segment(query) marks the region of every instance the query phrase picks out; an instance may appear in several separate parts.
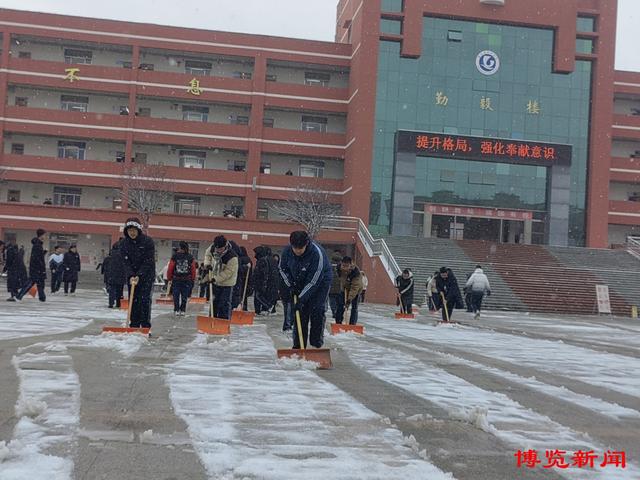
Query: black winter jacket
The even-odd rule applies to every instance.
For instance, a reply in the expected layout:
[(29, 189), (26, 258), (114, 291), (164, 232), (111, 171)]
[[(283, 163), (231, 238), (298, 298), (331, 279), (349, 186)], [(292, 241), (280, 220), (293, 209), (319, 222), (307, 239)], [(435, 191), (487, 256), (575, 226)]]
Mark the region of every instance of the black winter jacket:
[(255, 268), (253, 274), (253, 286), (255, 294), (265, 303), (273, 305), (279, 296), (278, 287), (279, 287), (278, 268), (272, 256), (271, 251), (268, 247), (259, 246), (254, 249), (256, 260)]
[(402, 275), (397, 276), (395, 281), (398, 292), (403, 298), (409, 299), (413, 299), (414, 291), (414, 280), (413, 275), (414, 274), (410, 273), (408, 278), (405, 279)]
[(31, 240), (32, 247), (29, 265), (29, 276), (32, 281), (44, 281), (46, 278), (46, 267), (45, 256), (46, 252), (43, 247), (43, 242), (38, 238), (36, 237)]
[(64, 258), (62, 263), (63, 271), (63, 282), (78, 282), (78, 274), (81, 269), (81, 263), (79, 254), (69, 251), (64, 254)]
[(464, 308), (464, 304), (457, 280), (451, 269), (448, 269), (448, 277), (445, 281), (440, 274), (436, 280), (436, 287), (438, 291), (438, 297), (443, 292), (447, 301), (448, 302), (453, 302), (456, 308)]
[(9, 292), (21, 289), (28, 280), (27, 270), (24, 264), (24, 260), (18, 249), (17, 245), (9, 245), (6, 249), (6, 264), (5, 264), (7, 272), (7, 289)]
[(142, 233), (134, 240), (129, 237), (125, 231), (125, 235), (121, 242), (120, 248), (127, 279), (136, 276), (140, 276), (140, 282), (148, 282), (153, 283), (155, 276), (155, 245), (152, 238)]
[(127, 283), (127, 278), (126, 271), (122, 254), (120, 250), (120, 244), (116, 244), (112, 249), (110, 254), (103, 263), (104, 269), (104, 276), (106, 284), (119, 285), (123, 285)]

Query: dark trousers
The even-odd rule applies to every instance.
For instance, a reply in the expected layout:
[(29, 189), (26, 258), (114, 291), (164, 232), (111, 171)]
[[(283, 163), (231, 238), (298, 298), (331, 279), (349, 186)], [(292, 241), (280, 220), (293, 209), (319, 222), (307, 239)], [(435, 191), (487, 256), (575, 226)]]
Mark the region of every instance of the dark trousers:
[(151, 316), (152, 295), (153, 283), (153, 278), (149, 279), (141, 279), (135, 289), (133, 301), (131, 304), (131, 327), (136, 328), (150, 328), (151, 324), (150, 320)]
[(71, 293), (75, 293), (77, 284), (77, 281), (64, 281), (64, 293), (66, 294)]
[[(443, 304), (442, 313), (442, 321), (451, 321), (452, 319), (454, 307), (455, 307), (456, 303), (454, 300), (448, 300), (446, 303), (446, 312)], [(447, 316), (447, 312), (448, 314), (448, 319)]]
[(329, 294), (329, 305), (332, 313), (332, 317), (335, 319), (337, 318), (338, 304), (339, 299), (343, 297), (343, 293), (336, 293), (334, 294)]
[(262, 295), (257, 292), (254, 292), (254, 309), (256, 314), (260, 314), (262, 312), (269, 312), (273, 307), (275, 302), (270, 301)]
[(232, 311), (231, 307), (233, 287), (214, 286), (214, 316), (218, 318), (230, 320)]
[(192, 287), (192, 283), (187, 280), (174, 280), (172, 284), (173, 297), (174, 301), (174, 312), (186, 312), (187, 303)]
[(28, 293), (31, 288), (35, 285), (37, 286), (38, 296), (40, 301), (42, 302), (46, 301), (45, 286), (45, 278), (36, 280), (29, 279), (25, 285), (23, 286), (21, 290), (16, 297), (19, 301)]
[[(345, 302), (344, 295), (339, 295), (339, 298), (337, 298), (337, 310), (335, 319), (337, 324), (341, 324), (343, 323), (345, 308)], [(358, 306), (359, 298), (360, 297), (356, 296), (351, 303), (351, 308), (349, 324), (352, 325), (356, 325), (358, 318)]]
[(108, 284), (109, 302), (109, 307), (114, 307), (120, 308), (121, 303), (121, 299), (123, 296), (124, 284)]
[(62, 268), (58, 268), (60, 269), (54, 271), (53, 269), (51, 272), (51, 293), (55, 293), (55, 292), (59, 291), (62, 281), (63, 277), (63, 273)]
[(480, 291), (481, 292), (474, 292), (476, 291), (472, 292), (472, 309), (473, 313), (480, 312), (482, 308), (482, 303), (484, 295), (484, 292)]
[[(304, 344), (306, 349), (307, 343), (314, 347), (321, 348), (324, 342), (324, 337), (326, 302), (330, 286), (330, 282), (325, 285), (320, 285), (316, 291), (315, 296), (300, 308), (300, 317)], [(295, 316), (296, 314), (295, 307), (292, 307), (293, 323), (294, 327), (293, 336), (293, 349), (299, 349), (300, 345), (297, 330), (297, 322)]]
[(200, 283), (199, 293), (199, 297), (202, 298), (206, 298), (208, 301), (210, 296), (209, 293), (209, 284), (202, 281)]
[(293, 311), (291, 302), (283, 301), (284, 316), (283, 327), (283, 331), (287, 331), (292, 329), (294, 324)]
[(413, 298), (412, 294), (411, 296), (407, 295), (401, 295), (400, 297), (401, 303), (404, 313), (409, 314), (413, 313), (412, 312)]
[(434, 308), (436, 311), (442, 308), (442, 300), (439, 294), (437, 293), (432, 293), (431, 296)]

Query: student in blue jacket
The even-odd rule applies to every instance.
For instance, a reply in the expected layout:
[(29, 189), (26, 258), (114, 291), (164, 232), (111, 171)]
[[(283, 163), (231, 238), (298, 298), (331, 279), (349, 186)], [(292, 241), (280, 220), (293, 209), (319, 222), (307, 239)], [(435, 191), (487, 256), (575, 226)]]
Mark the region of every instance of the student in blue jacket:
[(297, 331), (296, 312), (300, 314), (303, 338), (306, 347), (307, 343), (316, 348), (322, 347), (325, 321), (325, 313), (326, 303), (332, 280), (332, 270), (331, 265), (322, 247), (312, 240), (306, 231), (293, 231), (290, 236), (290, 245), (283, 250), (280, 260), (279, 269), (284, 283), (290, 295), (292, 304), (292, 316), (294, 320), (293, 349), (300, 349), (299, 338)]

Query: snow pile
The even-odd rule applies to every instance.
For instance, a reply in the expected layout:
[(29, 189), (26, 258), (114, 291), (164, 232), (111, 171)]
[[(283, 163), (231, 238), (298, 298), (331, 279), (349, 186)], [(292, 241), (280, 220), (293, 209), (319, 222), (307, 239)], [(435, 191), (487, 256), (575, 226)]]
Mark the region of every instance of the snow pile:
[(153, 440), (153, 430), (150, 429), (145, 431), (141, 434), (140, 435), (140, 441), (141, 443), (150, 442)]
[(470, 409), (461, 409), (449, 411), (449, 414), (452, 419), (468, 423), (481, 430), (486, 432), (495, 434), (496, 430), (493, 426), (489, 424), (488, 417), (488, 409), (485, 407), (474, 407)]
[(15, 408), (16, 416), (19, 417), (28, 416), (26, 417), (34, 418), (39, 416), (46, 412), (47, 404), (43, 401), (39, 401), (32, 398), (26, 398), (21, 395), (17, 403)]
[(282, 367), (285, 370), (298, 370), (302, 369), (311, 370), (316, 370), (319, 366), (319, 364), (315, 362), (307, 360), (296, 355), (292, 357), (282, 357), (277, 360), (278, 365)]

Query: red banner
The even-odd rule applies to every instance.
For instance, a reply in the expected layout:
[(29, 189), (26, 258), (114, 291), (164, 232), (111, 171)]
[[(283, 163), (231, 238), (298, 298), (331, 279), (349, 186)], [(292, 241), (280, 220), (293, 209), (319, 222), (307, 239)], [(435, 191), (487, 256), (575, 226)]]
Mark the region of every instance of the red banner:
[(518, 220), (520, 221), (533, 219), (533, 212), (521, 210), (506, 210), (487, 207), (469, 207), (465, 206), (424, 204), (424, 212), (436, 215), (441, 215), (467, 217), (480, 218), (490, 218), (508, 220)]

